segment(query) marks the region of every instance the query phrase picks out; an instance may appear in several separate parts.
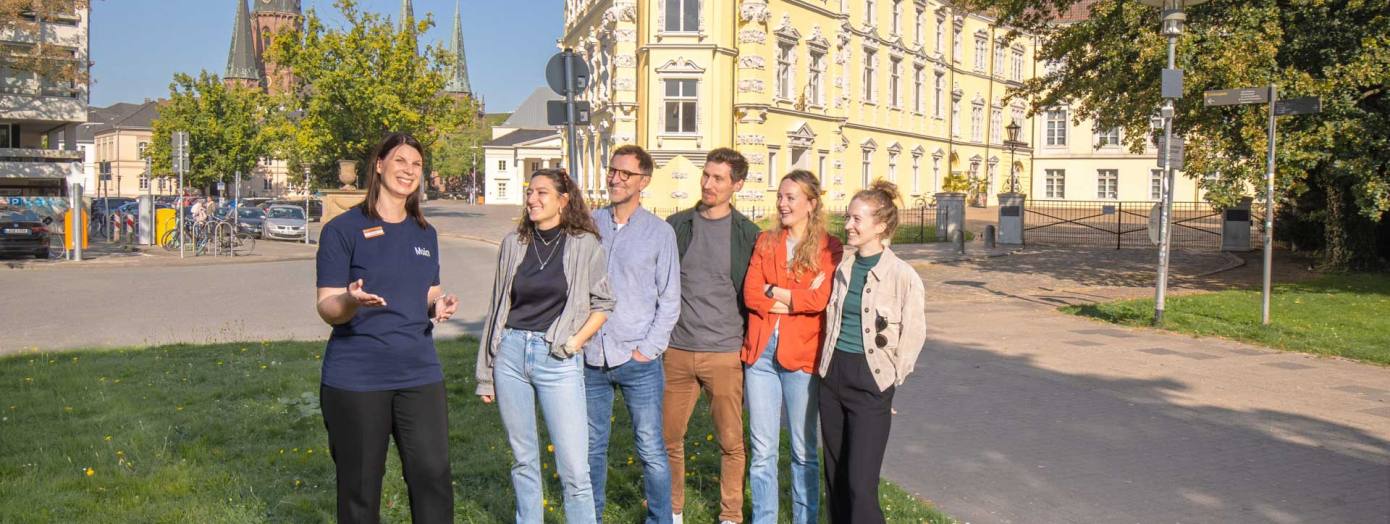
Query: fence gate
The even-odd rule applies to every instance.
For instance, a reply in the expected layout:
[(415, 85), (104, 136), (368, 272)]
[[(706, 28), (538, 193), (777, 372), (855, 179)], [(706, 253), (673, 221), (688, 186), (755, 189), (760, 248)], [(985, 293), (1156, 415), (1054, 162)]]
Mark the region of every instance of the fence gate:
[[(1024, 235), (1024, 244), (1072, 246), (1106, 248), (1154, 248), (1149, 232), (1151, 221), (1158, 223), (1156, 202), (1138, 201), (1086, 201), (1034, 200), (1026, 203)], [(1222, 211), (1205, 202), (1173, 202), (1171, 244), (1172, 248), (1217, 250), (1221, 249), (1223, 217)]]

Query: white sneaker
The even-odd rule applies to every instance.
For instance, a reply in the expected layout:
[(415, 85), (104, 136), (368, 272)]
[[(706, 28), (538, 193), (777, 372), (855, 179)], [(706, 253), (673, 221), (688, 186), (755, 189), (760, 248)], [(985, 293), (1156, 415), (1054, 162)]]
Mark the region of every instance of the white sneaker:
[(673, 513), (673, 524), (683, 524), (683, 514), (679, 513)]
[(719, 524), (738, 524), (734, 522), (729, 520), (724, 520)]

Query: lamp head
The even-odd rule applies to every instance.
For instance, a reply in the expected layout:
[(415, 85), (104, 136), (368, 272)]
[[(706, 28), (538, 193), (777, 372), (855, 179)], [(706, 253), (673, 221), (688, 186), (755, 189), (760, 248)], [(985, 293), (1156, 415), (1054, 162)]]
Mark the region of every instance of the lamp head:
[(1011, 120), (1010, 124), (1005, 127), (1010, 142), (1017, 142), (1019, 133), (1021, 127), (1015, 118), (1014, 120)]
[(1183, 33), (1186, 17), (1183, 10), (1187, 7), (1204, 3), (1208, 0), (1138, 0), (1144, 4), (1162, 9), (1162, 18), (1161, 33), (1168, 37), (1177, 37)]

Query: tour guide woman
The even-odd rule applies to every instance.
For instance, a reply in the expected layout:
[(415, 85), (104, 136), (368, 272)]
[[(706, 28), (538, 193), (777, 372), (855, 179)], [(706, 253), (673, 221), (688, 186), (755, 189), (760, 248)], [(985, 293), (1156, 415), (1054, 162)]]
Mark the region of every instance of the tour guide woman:
[(541, 463), (535, 412), (538, 399), (553, 444), (557, 469), (561, 480), (565, 515), (570, 523), (594, 523), (596, 518), (588, 464), (588, 424), (581, 348), (602, 326), (615, 304), (607, 278), (607, 259), (579, 188), (563, 169), (541, 169), (532, 174), (526, 193), (526, 207), (519, 227), (502, 241), (491, 301), (477, 364), (478, 394), (485, 403), (492, 403), (495, 395), (514, 458), (511, 475), (516, 499), (515, 522), (530, 524), (543, 522)]
[(414, 137), (392, 132), (375, 148), (368, 169), (366, 201), (325, 224), (317, 254), (317, 313), (333, 328), (322, 363), (321, 408), (336, 469), (338, 522), (377, 522), (388, 441), (394, 435), (407, 484), (414, 523), (451, 522), (454, 509), (447, 444), (447, 412), (443, 376), (432, 338), (433, 322), (444, 322), (456, 311), (459, 299), (440, 290), (437, 231), (423, 218), (418, 199), (424, 149)]
[(890, 428), (892, 401), (895, 390), (912, 370), (925, 339), (924, 286), (913, 266), (895, 256), (888, 243), (898, 225), (898, 190), (894, 184), (879, 179), (852, 198), (846, 219), (847, 243), (856, 249), (854, 257), (846, 257), (836, 270), (832, 295), (826, 314), (826, 336), (819, 365), (820, 376), (819, 403), (826, 463), (827, 507), (831, 523), (884, 523), (877, 488)]
[(806, 170), (794, 170), (782, 178), (777, 196), (779, 216), (772, 229), (761, 234), (756, 242), (743, 290), (749, 311), (748, 328), (740, 359), (745, 363), (745, 396), (748, 405), (751, 446), (750, 478), (754, 524), (778, 523), (778, 453), (783, 404), (786, 408), (791, 447), (792, 523), (818, 523), (820, 480), (817, 456), (817, 416), (816, 385), (813, 380), (820, 351), (824, 312), (831, 293), (831, 276), (842, 254), (842, 243), (827, 233), (827, 220), (818, 179)]

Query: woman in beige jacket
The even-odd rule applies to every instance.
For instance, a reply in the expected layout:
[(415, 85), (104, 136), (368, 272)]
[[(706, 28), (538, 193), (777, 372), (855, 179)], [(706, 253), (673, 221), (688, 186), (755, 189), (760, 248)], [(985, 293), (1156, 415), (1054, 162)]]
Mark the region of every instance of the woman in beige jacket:
[(831, 523), (881, 523), (885, 520), (878, 501), (878, 480), (891, 425), (892, 400), (896, 388), (911, 371), (925, 340), (924, 286), (912, 265), (896, 257), (888, 245), (898, 224), (898, 191), (895, 185), (879, 179), (852, 199), (845, 222), (849, 246), (855, 249), (854, 257), (845, 256), (836, 270), (832, 296), (826, 312), (825, 337), (820, 361), (819, 410), (822, 427), (827, 487), (827, 512)]

